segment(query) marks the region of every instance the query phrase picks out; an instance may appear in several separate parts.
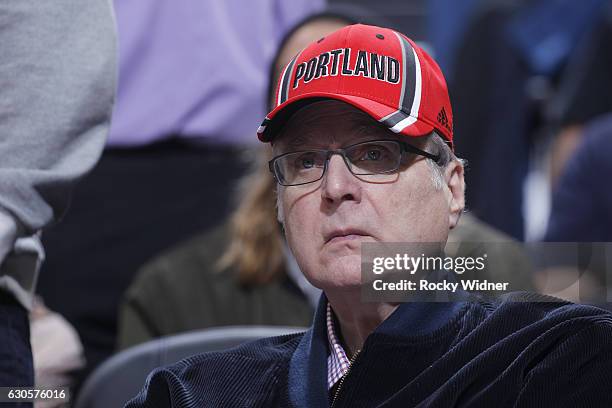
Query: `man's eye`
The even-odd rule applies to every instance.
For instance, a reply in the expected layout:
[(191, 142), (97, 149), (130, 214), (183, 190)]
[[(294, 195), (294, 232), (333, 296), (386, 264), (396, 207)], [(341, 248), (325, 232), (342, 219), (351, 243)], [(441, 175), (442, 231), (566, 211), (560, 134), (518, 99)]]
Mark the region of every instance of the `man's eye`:
[(310, 169), (316, 166), (315, 158), (311, 155), (302, 155), (298, 157), (297, 157), (294, 162), (294, 167), (298, 170)]
[(300, 160), (300, 163), (301, 167), (306, 169), (314, 167), (314, 160), (311, 158), (304, 158)]
[(380, 149), (368, 149), (364, 154), (362, 158), (362, 160), (372, 161), (376, 161), (381, 159), (383, 155)]

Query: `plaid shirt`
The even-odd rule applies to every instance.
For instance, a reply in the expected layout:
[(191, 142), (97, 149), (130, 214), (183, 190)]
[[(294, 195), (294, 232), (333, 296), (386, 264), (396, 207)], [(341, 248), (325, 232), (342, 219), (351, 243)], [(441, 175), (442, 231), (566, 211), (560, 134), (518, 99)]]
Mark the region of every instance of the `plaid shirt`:
[(327, 360), (328, 374), (327, 385), (328, 383), (328, 390), (332, 388), (348, 370), (350, 365), (350, 360), (347, 356), (335, 332), (331, 307), (328, 301), (327, 306), (327, 313), (326, 317), (328, 338), (330, 353)]

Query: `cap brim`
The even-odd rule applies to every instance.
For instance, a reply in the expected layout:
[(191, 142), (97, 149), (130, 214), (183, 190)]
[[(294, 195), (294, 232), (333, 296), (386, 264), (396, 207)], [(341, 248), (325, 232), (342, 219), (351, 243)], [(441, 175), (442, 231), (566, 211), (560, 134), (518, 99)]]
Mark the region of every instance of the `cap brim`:
[[(381, 103), (365, 98), (356, 96), (322, 92), (303, 94), (292, 98), (277, 107), (269, 113), (264, 122), (258, 131), (258, 137), (261, 142), (271, 142), (288, 119), (297, 111), (307, 105), (321, 100), (330, 99), (338, 100), (347, 103), (364, 112), (370, 116), (375, 120), (383, 124), (395, 133), (413, 137), (423, 136), (432, 132), (436, 127), (421, 120), (401, 112), (397, 114), (398, 110)], [(383, 120), (391, 115), (402, 118), (404, 122), (400, 124)]]

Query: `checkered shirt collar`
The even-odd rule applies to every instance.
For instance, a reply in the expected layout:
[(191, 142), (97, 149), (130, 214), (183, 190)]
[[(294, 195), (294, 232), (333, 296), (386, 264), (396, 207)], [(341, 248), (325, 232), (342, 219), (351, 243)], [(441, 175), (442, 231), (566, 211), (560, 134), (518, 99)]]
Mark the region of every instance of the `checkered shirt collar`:
[(348, 370), (350, 365), (350, 361), (336, 334), (334, 326), (334, 321), (330, 303), (327, 301), (327, 307), (326, 318), (329, 349), (329, 353), (327, 361), (328, 374), (327, 377), (328, 390), (332, 388), (342, 377)]

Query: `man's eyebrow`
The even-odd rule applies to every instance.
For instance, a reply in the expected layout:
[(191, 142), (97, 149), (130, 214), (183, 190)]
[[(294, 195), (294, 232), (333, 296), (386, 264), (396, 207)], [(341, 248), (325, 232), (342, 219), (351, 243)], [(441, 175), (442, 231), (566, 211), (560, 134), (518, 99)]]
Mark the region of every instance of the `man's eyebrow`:
[(353, 126), (353, 131), (354, 135), (358, 136), (362, 135), (366, 135), (378, 134), (383, 133), (381, 128), (377, 126), (370, 123), (367, 123), (363, 122), (361, 123), (356, 123), (354, 127)]
[(289, 142), (288, 140), (287, 147), (288, 147), (292, 149), (298, 149), (302, 147), (306, 142), (308, 140), (303, 136), (302, 135), (298, 136), (290, 137)]
[(311, 146), (306, 146), (307, 141), (308, 139), (302, 135), (294, 136), (287, 135), (283, 135), (282, 139), (275, 144), (273, 148), (275, 154), (280, 154), (308, 149)]
[[(317, 136), (316, 132), (311, 132), (307, 130), (297, 135), (293, 135), (280, 133), (279, 135), (282, 140), (279, 144), (281, 150), (286, 152), (321, 148), (321, 142)], [(374, 136), (379, 135), (393, 139), (397, 139), (397, 135), (389, 131), (385, 126), (378, 122), (372, 120), (370, 117), (364, 115), (357, 118), (352, 119), (352, 133), (356, 136), (362, 135), (365, 136)]]

